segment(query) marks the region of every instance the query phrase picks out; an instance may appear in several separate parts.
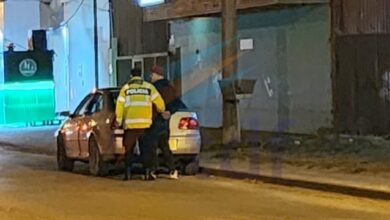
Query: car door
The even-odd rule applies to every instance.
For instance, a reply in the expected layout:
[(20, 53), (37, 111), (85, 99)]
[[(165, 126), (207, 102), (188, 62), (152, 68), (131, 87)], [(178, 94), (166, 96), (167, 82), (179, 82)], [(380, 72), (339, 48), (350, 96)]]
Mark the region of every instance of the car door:
[(91, 101), (93, 96), (90, 94), (84, 98), (71, 116), (71, 118), (65, 123), (64, 127), (65, 133), (64, 131), (64, 136), (65, 146), (67, 151), (67, 155), (70, 157), (75, 158), (79, 158), (81, 150), (80, 151), (79, 140), (79, 131), (82, 118), (84, 115), (85, 110), (86, 112), (87, 107)]
[[(111, 138), (110, 140), (106, 140), (109, 147), (109, 153), (111, 152), (114, 154), (124, 154), (125, 150), (122, 143), (123, 137), (124, 132), (122, 128), (118, 128), (114, 130), (113, 131), (110, 127)], [(117, 99), (119, 94), (119, 90), (112, 90), (107, 94), (106, 101), (106, 106), (107, 110), (110, 114), (109, 118), (112, 124), (113, 119), (114, 121), (115, 119), (115, 111)]]
[(99, 144), (101, 152), (99, 153), (106, 155), (112, 155), (115, 153), (114, 144), (115, 137), (112, 128), (113, 122), (115, 119), (115, 104), (113, 104), (114, 100), (112, 100), (111, 93), (107, 91), (102, 94), (101, 98), (99, 98), (99, 110), (95, 113), (93, 118), (97, 125), (94, 129), (95, 138)]
[(103, 109), (103, 95), (100, 93), (95, 93), (92, 98), (85, 110), (84, 114), (80, 119), (79, 140), (80, 152), (80, 156), (83, 158), (88, 158), (89, 156), (89, 139), (91, 134), (94, 127), (98, 125), (96, 118), (100, 115)]

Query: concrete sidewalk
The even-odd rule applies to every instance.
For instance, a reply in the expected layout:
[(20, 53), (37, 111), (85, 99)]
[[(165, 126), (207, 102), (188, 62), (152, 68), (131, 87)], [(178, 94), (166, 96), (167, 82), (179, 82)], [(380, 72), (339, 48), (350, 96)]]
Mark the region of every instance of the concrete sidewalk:
[(260, 176), (264, 178), (305, 181), (316, 183), (344, 186), (390, 193), (390, 142), (386, 137), (368, 136), (358, 136), (323, 134), (311, 135), (302, 135), (276, 134), (267, 132), (243, 131), (242, 135), (243, 143), (224, 146), (220, 143), (222, 136), (221, 129), (202, 128), (202, 141), (203, 145), (201, 159), (201, 166), (207, 169), (226, 171), (248, 174), (248, 176)]
[[(269, 179), (265, 182), (279, 183), (281, 179), (285, 182), (302, 182), (304, 183), (289, 184), (293, 186), (301, 186), (305, 187), (306, 183), (321, 185), (338, 186), (357, 189), (387, 193), (390, 199), (390, 177), (389, 173), (372, 173), (368, 172), (364, 173), (355, 173), (343, 172), (339, 170), (311, 168), (292, 166), (277, 159), (273, 162), (262, 162), (254, 163), (244, 159), (218, 159), (213, 156), (217, 152), (202, 152), (200, 166), (208, 170), (217, 170), (243, 174), (245, 174), (240, 176), (253, 176), (254, 179), (249, 181), (255, 181), (257, 175), (261, 181), (261, 179)], [(317, 187), (308, 187), (312, 189)]]

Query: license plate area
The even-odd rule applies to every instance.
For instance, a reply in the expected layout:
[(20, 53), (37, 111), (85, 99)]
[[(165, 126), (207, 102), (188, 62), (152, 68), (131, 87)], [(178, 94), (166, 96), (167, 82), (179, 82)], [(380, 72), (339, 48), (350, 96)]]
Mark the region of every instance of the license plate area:
[(173, 151), (177, 151), (178, 150), (178, 146), (176, 145), (178, 145), (178, 141), (175, 139), (170, 139), (169, 142), (170, 150)]

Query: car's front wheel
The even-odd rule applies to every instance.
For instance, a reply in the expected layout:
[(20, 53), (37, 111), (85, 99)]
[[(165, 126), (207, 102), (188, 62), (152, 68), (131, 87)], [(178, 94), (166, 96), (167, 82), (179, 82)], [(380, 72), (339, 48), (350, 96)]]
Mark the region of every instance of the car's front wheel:
[(96, 176), (104, 176), (108, 175), (108, 166), (102, 159), (97, 143), (94, 137), (92, 137), (89, 142), (89, 166), (90, 174)]
[(72, 171), (74, 167), (74, 161), (71, 159), (67, 157), (63, 139), (60, 137), (58, 137), (57, 142), (57, 165), (59, 170), (66, 171)]

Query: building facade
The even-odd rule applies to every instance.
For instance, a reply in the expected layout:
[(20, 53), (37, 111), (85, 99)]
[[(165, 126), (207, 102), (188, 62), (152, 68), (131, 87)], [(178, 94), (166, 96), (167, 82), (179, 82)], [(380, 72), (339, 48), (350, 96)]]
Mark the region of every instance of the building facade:
[[(111, 63), (111, 58), (110, 4), (108, 0), (97, 0), (98, 54), (98, 83), (96, 83), (95, 66), (94, 35), (94, 19), (93, 0), (9, 0), (1, 3), (1, 19), (0, 26), (3, 34), (1, 39), (2, 50), (10, 43), (14, 43), (16, 51), (24, 51), (28, 50), (30, 46), (28, 42), (31, 35), (31, 31), (41, 29), (46, 30), (47, 36), (47, 45), (49, 50), (54, 50), (55, 53), (53, 63), (54, 63), (55, 101), (56, 112), (73, 111), (82, 98), (96, 87), (107, 87), (114, 84)], [(1, 74), (0, 82), (3, 82), (4, 73)]]
[[(249, 99), (240, 101), (241, 120), (242, 128), (248, 130), (280, 131), (298, 133), (311, 133), (322, 127), (332, 127), (331, 44), (329, 40), (330, 32), (330, 10), (328, 5), (310, 5), (306, 6), (239, 14), (237, 21), (238, 34), (235, 40), (239, 43), (238, 66), (238, 72), (235, 77), (246, 79), (256, 79), (256, 83), (253, 97)], [(181, 20), (172, 22), (171, 31), (175, 38), (175, 46), (181, 48), (182, 54), (182, 72), (183, 98), (188, 105), (199, 113), (202, 125), (209, 127), (220, 127), (222, 123), (222, 98), (218, 82), (221, 77), (221, 49), (224, 45), (221, 41), (221, 26), (219, 18), (199, 18), (188, 20)], [(245, 47), (245, 42), (250, 42), (250, 48)]]
[[(389, 73), (389, 36), (390, 18), (387, 12), (390, 8), (390, 3), (385, 0), (372, 1), (368, 0), (311, 0), (297, 1), (293, 0), (255, 1), (237, 0), (238, 20), (237, 18), (238, 34), (235, 40), (238, 46), (245, 46), (239, 52), (237, 77), (257, 79), (254, 97), (250, 100), (240, 102), (241, 120), (244, 129), (274, 131), (284, 131), (296, 133), (313, 133), (322, 128), (331, 129), (335, 132), (353, 134), (386, 134), (390, 131)], [(221, 127), (221, 97), (217, 82), (220, 77), (221, 43), (220, 24), (221, 0), (172, 0), (162, 5), (145, 9), (144, 19), (149, 21), (170, 20), (176, 47), (182, 51), (182, 60), (181, 64), (183, 96), (187, 103), (200, 113), (202, 126)]]
[[(319, 129), (328, 128), (341, 133), (368, 134), (381, 134), (388, 133), (390, 126), (389, 45), (390, 16), (386, 12), (390, 7), (386, 0), (296, 0), (254, 1), (238, 0), (237, 36), (231, 40), (236, 41), (239, 49), (237, 78), (256, 79), (253, 98), (240, 101), (242, 129), (302, 133), (314, 133)], [(140, 8), (137, 1), (119, 0), (98, 0), (98, 87), (121, 85), (129, 78), (129, 68), (140, 67), (145, 73), (154, 63), (164, 66), (169, 79), (174, 82), (187, 105), (199, 113), (201, 125), (205, 127), (222, 127), (222, 98), (218, 82), (221, 78), (221, 51), (224, 44), (221, 40), (221, 0), (172, 0), (157, 6)], [(92, 90), (95, 86), (93, 0), (53, 0), (49, 1), (9, 0), (0, 4), (0, 44), (15, 43), (17, 51), (28, 48), (28, 31), (35, 29), (47, 29), (49, 49), (55, 50), (54, 73), (56, 85), (56, 111), (72, 111), (85, 94)]]
[(334, 0), (332, 3), (333, 15), (332, 24), (334, 48), (333, 57), (334, 62), (333, 92), (335, 111), (335, 125), (341, 133), (372, 134), (388, 134), (390, 130), (390, 73), (390, 14), (386, 12), (390, 11), (390, 2), (386, 0), (368, 1), (370, 0)]
[[(237, 61), (238, 65), (238, 71), (234, 77), (244, 79), (256, 79), (253, 98), (240, 100), (240, 118), (242, 129), (298, 133), (314, 133), (320, 128), (331, 128), (333, 124), (332, 105), (332, 53), (331, 30), (331, 10), (329, 1), (305, 1), (298, 5), (296, 1), (276, 1), (269, 3), (258, 1), (237, 1), (238, 16), (237, 21), (237, 35), (235, 39), (230, 39), (237, 42), (239, 50)], [(222, 97), (218, 81), (222, 78), (221, 67), (221, 55), (224, 44), (221, 40), (221, 22), (220, 15), (221, 1), (209, 1), (205, 0), (185, 1), (176, 0), (156, 7), (145, 9), (145, 20), (153, 21), (163, 19), (170, 19), (170, 33), (174, 41), (173, 47), (180, 49), (181, 55), (181, 77), (183, 99), (188, 106), (199, 113), (201, 125), (207, 127), (222, 127)]]
[(48, 47), (56, 52), (54, 63), (54, 70), (56, 85), (56, 108), (58, 112), (65, 111), (73, 111), (85, 95), (97, 87), (101, 88), (108, 87), (113, 84), (111, 81), (112, 76), (110, 54), (111, 53), (110, 10), (109, 0), (101, 0), (97, 1), (97, 6), (98, 52), (98, 85), (96, 85), (95, 66), (94, 35), (93, 0), (78, 0), (72, 1), (52, 0), (53, 10), (59, 13), (63, 13), (63, 20), (57, 25), (51, 25), (51, 27), (47, 27), (48, 33)]
[(155, 64), (161, 65), (167, 68), (169, 58), (168, 49), (168, 33), (169, 29), (167, 21), (157, 21), (145, 22), (143, 19), (144, 13), (137, 0), (116, 0), (112, 2), (113, 14), (113, 35), (117, 41), (117, 49), (116, 68), (117, 84), (121, 85), (127, 81), (129, 77), (130, 69), (134, 67), (141, 68), (144, 72), (148, 72), (151, 67)]

